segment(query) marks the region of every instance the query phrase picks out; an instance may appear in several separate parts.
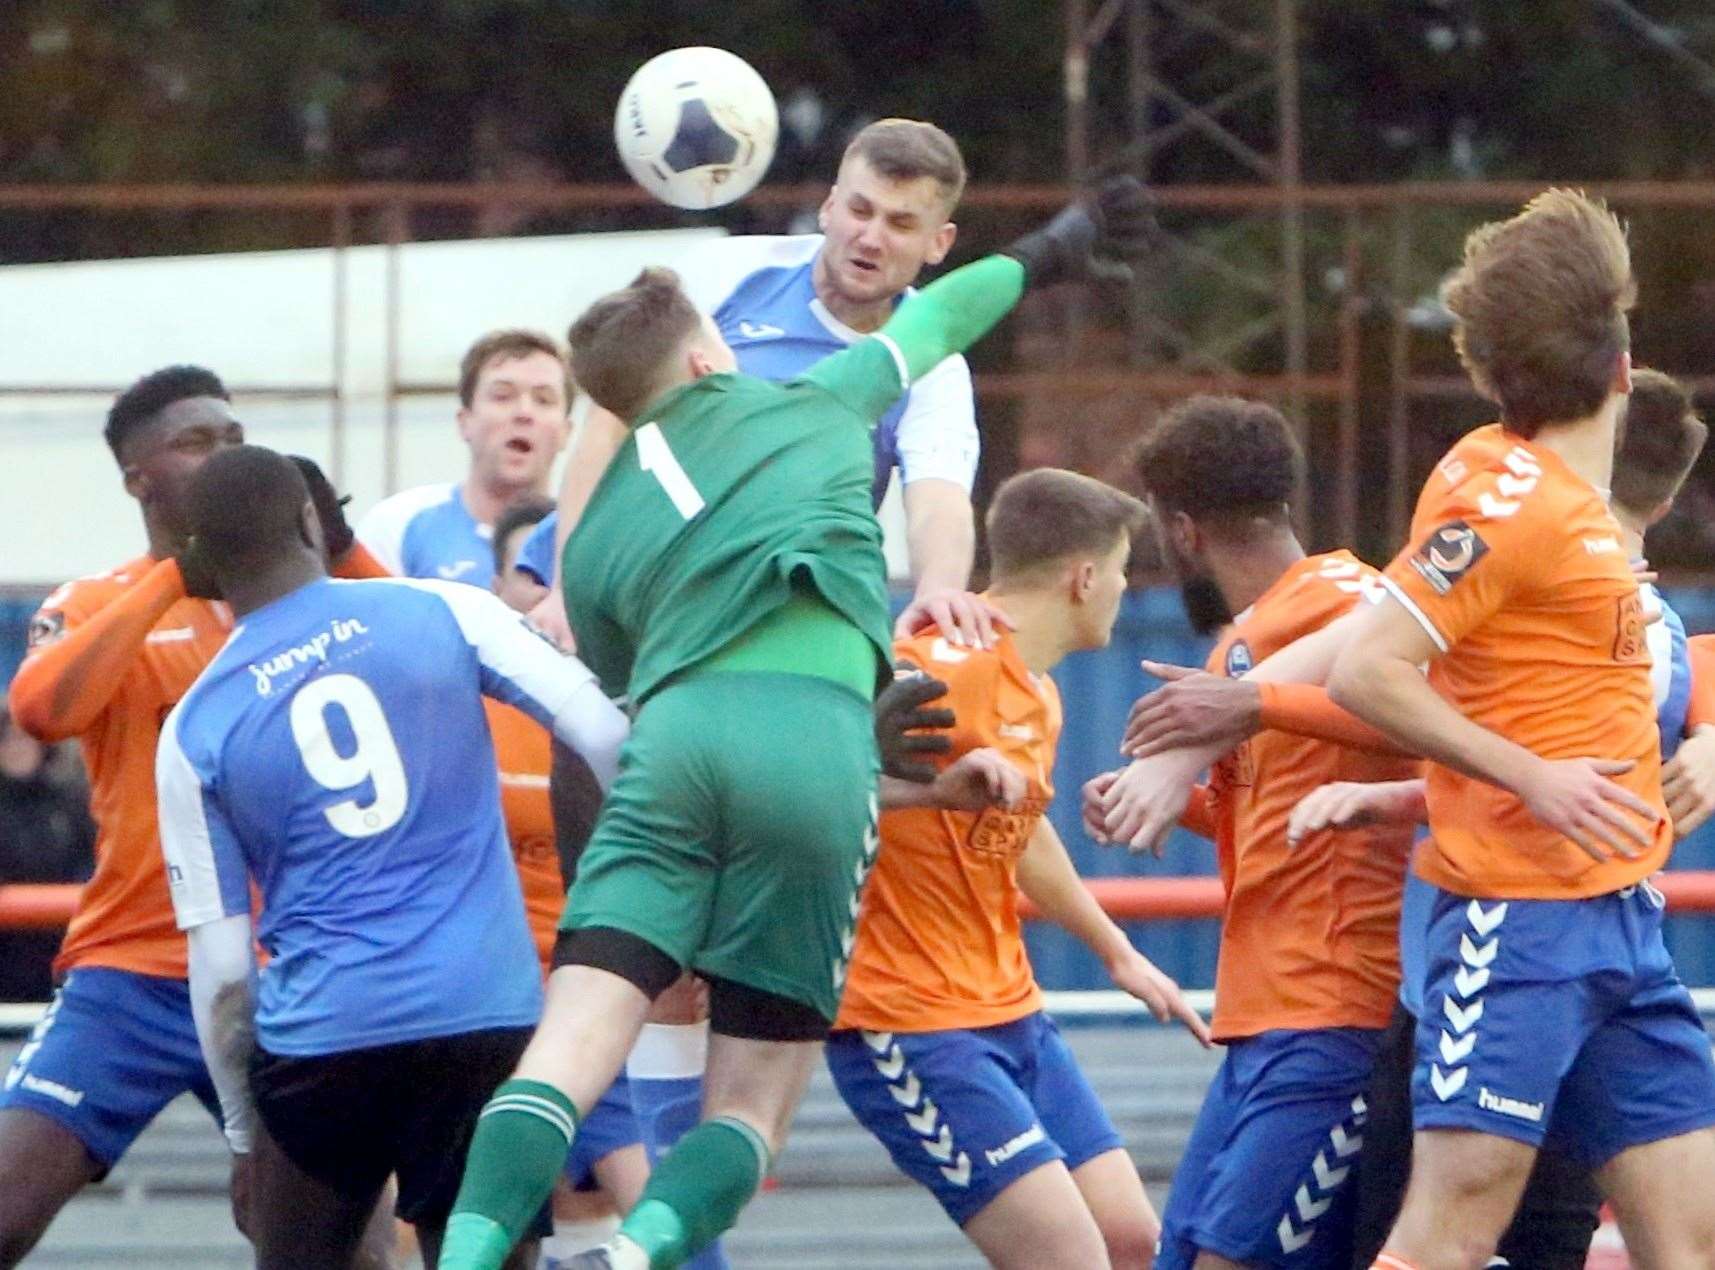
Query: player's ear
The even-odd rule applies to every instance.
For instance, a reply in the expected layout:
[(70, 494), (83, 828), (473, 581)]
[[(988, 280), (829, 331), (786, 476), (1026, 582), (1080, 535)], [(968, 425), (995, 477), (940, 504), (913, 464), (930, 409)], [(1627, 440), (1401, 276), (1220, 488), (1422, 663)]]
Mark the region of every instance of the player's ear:
[(299, 537), (303, 545), (309, 548), (318, 555), (325, 555), (324, 535), (318, 512), (312, 499), (307, 499), (300, 509), (298, 524)]
[(941, 226), (935, 233), (930, 250), (925, 257), (925, 263), (932, 266), (941, 264), (951, 250), (957, 237), (957, 225), (949, 220)]
[(1645, 522), (1645, 528), (1654, 527), (1668, 515), (1673, 506), (1673, 498), (1669, 497), (1661, 501), (1650, 513)]
[(123, 468), (123, 485), (127, 493), (139, 502), (145, 502), (152, 488), (149, 478), (141, 469), (134, 467)]
[(1072, 566), (1070, 577), (1071, 598), (1075, 604), (1087, 602), (1096, 585), (1097, 569), (1095, 562), (1088, 560), (1081, 560)]
[(1202, 544), (1202, 535), (1195, 521), (1186, 512), (1175, 510), (1171, 514), (1168, 524), (1168, 529), (1175, 547), (1182, 553), (1188, 556), (1196, 555)]
[(826, 233), (830, 216), (832, 212), (838, 191), (837, 183), (830, 187), (829, 191), (823, 202), (818, 209), (817, 216), (818, 227), (821, 232)]
[(471, 412), (469, 408), (462, 405), (455, 416), (461, 440), (468, 444), (471, 439)]
[(1614, 378), (1610, 388), (1611, 392), (1628, 395), (1632, 392), (1632, 360), (1629, 351), (1620, 354), (1617, 360)]

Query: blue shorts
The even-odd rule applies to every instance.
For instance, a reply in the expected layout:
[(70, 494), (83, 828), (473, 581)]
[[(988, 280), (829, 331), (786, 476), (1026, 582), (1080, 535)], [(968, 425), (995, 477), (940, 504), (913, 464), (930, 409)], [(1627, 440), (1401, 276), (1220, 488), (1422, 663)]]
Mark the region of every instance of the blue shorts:
[(1120, 1137), (1078, 1067), (1056, 1024), (1046, 1014), (1036, 1013), (1011, 1023), (978, 1029), (915, 1033), (833, 1032), (825, 1047), (835, 1087), (858, 1120), (883, 1143), (900, 1171), (928, 1188), (952, 1219), (962, 1226), (1013, 1182), (1042, 1165), (1062, 1159), (1071, 1170), (1123, 1145)]
[(1582, 900), (1474, 900), (1438, 890), (1428, 933), (1423, 1013), (1417, 1030), (1413, 1099), (1415, 1127), (1471, 1130), (1556, 1149), (1595, 1169), (1626, 1149), (1715, 1124), (1715, 1068), (1709, 1037), (1662, 941), (1662, 896), (1646, 883), (1608, 895)]
[(1379, 1050), (1382, 1030), (1349, 1028), (1266, 1032), (1231, 1043), (1206, 1096), (1174, 1178), (1163, 1217), (1162, 1241), (1154, 1264), (1157, 1270), (1190, 1270), (1200, 1249), (1246, 1265), (1344, 1269), (1350, 1264), (1356, 1184), (1349, 1179), (1359, 1156), (1367, 1113), (1364, 1097)]
[(565, 1167), (565, 1177), (579, 1190), (595, 1190), (594, 1171), (596, 1165), (612, 1153), (642, 1142), (641, 1128), (633, 1107), (629, 1077), (622, 1071), (608, 1090), (578, 1125)]
[(219, 1122), (218, 1101), (198, 1043), (186, 982), (102, 967), (72, 969), (5, 1076), (0, 1109), (22, 1108), (45, 1115), (76, 1135), (104, 1172), (116, 1164), (140, 1133), (168, 1103), (187, 1091), (195, 1095)]

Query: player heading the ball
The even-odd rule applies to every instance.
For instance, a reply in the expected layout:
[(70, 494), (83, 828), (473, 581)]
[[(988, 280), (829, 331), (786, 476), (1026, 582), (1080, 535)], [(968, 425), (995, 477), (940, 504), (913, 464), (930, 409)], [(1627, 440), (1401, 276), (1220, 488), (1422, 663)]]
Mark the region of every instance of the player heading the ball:
[(567, 545), (567, 566), (580, 583), (567, 608), (580, 649), (610, 692), (627, 692), (636, 714), (624, 771), (610, 793), (570, 894), (544, 1018), (516, 1073), (484, 1110), (441, 1259), (442, 1270), (496, 1270), (547, 1194), (580, 1120), (618, 1073), (654, 999), (689, 968), (710, 981), (711, 1034), (702, 1123), (665, 1155), (615, 1241), (571, 1266), (674, 1267), (731, 1226), (777, 1154), (838, 1005), (861, 885), (874, 858), (877, 760), (869, 703), (892, 666), (880, 532), (869, 505), (870, 429), (913, 378), (982, 337), (1032, 285), (1091, 276), (1098, 245), (1128, 256), (1147, 244), (1153, 228), (1143, 187), (1121, 177), (1009, 249), (953, 272), (905, 303), (881, 331), (782, 384), (736, 374), (733, 352), (665, 270), (648, 270), (630, 287), (599, 300), (571, 329), (574, 372), (591, 396), (632, 428)]

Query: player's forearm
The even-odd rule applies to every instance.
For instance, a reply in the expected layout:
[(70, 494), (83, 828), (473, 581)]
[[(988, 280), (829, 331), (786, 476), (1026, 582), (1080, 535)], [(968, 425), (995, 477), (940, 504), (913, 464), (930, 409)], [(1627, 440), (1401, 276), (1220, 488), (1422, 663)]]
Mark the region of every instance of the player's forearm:
[(1484, 728), (1463, 716), (1435, 691), (1416, 664), (1382, 650), (1356, 644), (1339, 657), (1327, 686), (1334, 703), (1372, 725), (1407, 752), (1421, 755), (1455, 771), (1517, 793), (1527, 773), (1539, 760), (1528, 750)]
[(1691, 693), (1687, 709), (1686, 730), (1688, 735), (1700, 725), (1715, 724), (1715, 636), (1694, 636), (1688, 642), (1687, 650), (1691, 673)]
[(1205, 783), (1193, 787), (1185, 809), (1180, 818), (1180, 827), (1211, 842), (1215, 839), (1217, 831), (1209, 788)]
[(555, 713), (552, 730), (560, 740), (573, 748), (589, 767), (604, 793), (611, 787), (618, 774), (620, 753), (629, 735), (629, 719), (603, 692), (598, 684), (591, 678), (570, 694)]
[(594, 491), (628, 435), (628, 429), (618, 417), (593, 403), (567, 452), (557, 504), (554, 560), (561, 560), (565, 545), (587, 506)]
[(879, 779), (878, 802), (881, 811), (900, 810), (915, 808), (940, 808), (935, 784), (909, 781), (883, 774)]
[(1262, 728), (1328, 742), (1340, 746), (1377, 754), (1418, 757), (1401, 749), (1380, 731), (1337, 705), (1324, 688), (1313, 684), (1260, 681), (1257, 685), (1260, 696), (1260, 723)]
[(1041, 819), (1018, 862), (1017, 879), (1020, 891), (1036, 905), (1042, 915), (1081, 941), (1106, 963), (1132, 949), (1120, 928), (1104, 912), (1076, 872), (1064, 845), (1050, 822)]
[(185, 595), (177, 562), (168, 559), (155, 565), (132, 587), (99, 612), (56, 641), (39, 647), (25, 659), (12, 683), (9, 700), (12, 716), (25, 731), (48, 743), (83, 734), (106, 709), (143, 648), (146, 637), (170, 607)]
[(253, 981), (255, 966), (249, 915), (240, 915), (201, 925), (187, 932), (189, 951), (189, 987), (194, 1021), (203, 1055), (222, 1108), (224, 1129), (233, 1152), (249, 1152), (257, 1118), (248, 1083), (249, 1061), (255, 1047)]
[(905, 489), (908, 547), (917, 596), (945, 590), (962, 590), (968, 585), (975, 552), (974, 522), (968, 495), (949, 481), (933, 480), (913, 483)]
[(904, 359), (911, 381), (915, 381), (949, 356), (964, 351), (982, 337), (1014, 307), (1024, 292), (1025, 268), (1015, 259), (1002, 255), (991, 255), (948, 273), (905, 301), (882, 329)]
[(1246, 673), (1244, 679), (1259, 682), (1322, 684), (1327, 683), (1335, 663), (1349, 643), (1364, 615), (1364, 606), (1360, 605), (1340, 618), (1276, 651)]

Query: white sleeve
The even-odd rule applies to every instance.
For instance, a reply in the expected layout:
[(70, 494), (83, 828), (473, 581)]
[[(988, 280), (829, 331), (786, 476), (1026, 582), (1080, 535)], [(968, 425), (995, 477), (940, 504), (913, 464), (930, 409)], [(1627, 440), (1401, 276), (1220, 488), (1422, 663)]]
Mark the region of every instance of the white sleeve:
[(961, 355), (946, 359), (911, 387), (908, 403), (900, 421), (896, 440), (901, 484), (927, 478), (947, 480), (969, 491), (973, 488), (981, 447), (975, 418), (973, 385), (968, 364)]
[(193, 1017), (202, 1053), (222, 1109), (224, 1131), (232, 1151), (243, 1155), (251, 1149), (256, 1113), (243, 1060), (253, 1047), (255, 954), (250, 919), (246, 913), (195, 927), (188, 933), (189, 987)]
[(481, 667), (484, 693), (523, 710), (545, 725), (586, 760), (605, 792), (617, 774), (619, 752), (630, 730), (625, 714), (606, 697), (592, 672), (577, 658), (565, 656), (527, 625), (523, 618), (488, 591), (465, 584), (426, 580), (397, 580), (397, 584), (430, 591), (446, 602)]
[(238, 847), (217, 806), (207, 796), (201, 779), (179, 741), (180, 704), (163, 723), (156, 755), (157, 816), (160, 842), (178, 927), (185, 930), (238, 915), (249, 921), (250, 903), (247, 868)]
[(396, 576), (404, 576), (406, 572), (403, 553), (405, 535), (413, 519), (425, 509), (447, 501), (453, 487), (447, 484), (437, 484), (404, 490), (381, 500), (360, 518), (354, 530), (357, 539), (388, 572)]

